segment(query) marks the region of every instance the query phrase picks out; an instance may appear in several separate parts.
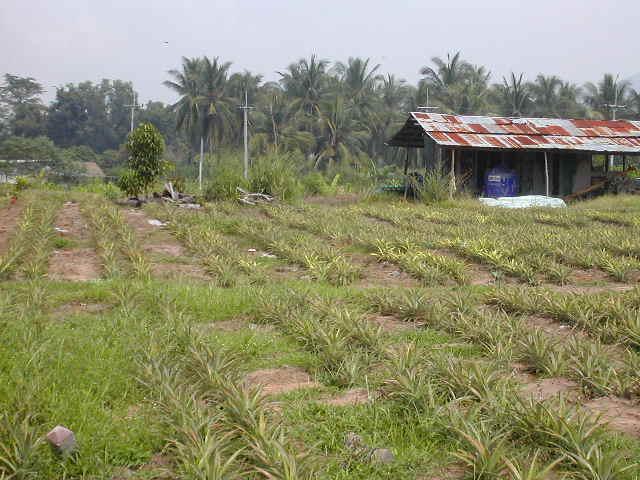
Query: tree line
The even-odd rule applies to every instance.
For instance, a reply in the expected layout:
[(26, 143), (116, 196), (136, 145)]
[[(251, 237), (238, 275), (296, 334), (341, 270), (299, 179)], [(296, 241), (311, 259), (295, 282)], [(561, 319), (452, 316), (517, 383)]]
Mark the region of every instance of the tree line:
[[(333, 62), (313, 56), (295, 61), (278, 73), (278, 81), (265, 82), (262, 75), (248, 71), (232, 72), (232, 64), (217, 57), (183, 58), (180, 67), (170, 71), (164, 84), (179, 96), (174, 106), (151, 101), (136, 112), (136, 122), (151, 122), (160, 130), (176, 160), (191, 160), (202, 144), (210, 155), (242, 144), (242, 112), (239, 108), (246, 94), (252, 109), (250, 116), (251, 150), (253, 155), (284, 152), (301, 152), (316, 169), (340, 162), (379, 161), (387, 155), (383, 144), (404, 122), (407, 112), (428, 104), (443, 113), (516, 116), (611, 119), (614, 104), (627, 106), (617, 111), (618, 118), (640, 118), (640, 93), (611, 74), (606, 74), (597, 82), (578, 85), (552, 75), (539, 75), (531, 81), (516, 72), (495, 82), (488, 68), (464, 60), (459, 52), (442, 58), (434, 57), (429, 64), (420, 69), (421, 79), (415, 86), (392, 74), (382, 74), (378, 65), (365, 58), (350, 58), (345, 62)], [(103, 162), (119, 163), (130, 126), (130, 106), (137, 98), (132, 83), (119, 80), (70, 84), (57, 88), (55, 100), (47, 106), (42, 103), (43, 86), (32, 78), (6, 74), (0, 90), (0, 137), (49, 137), (57, 147), (85, 146), (102, 155)]]

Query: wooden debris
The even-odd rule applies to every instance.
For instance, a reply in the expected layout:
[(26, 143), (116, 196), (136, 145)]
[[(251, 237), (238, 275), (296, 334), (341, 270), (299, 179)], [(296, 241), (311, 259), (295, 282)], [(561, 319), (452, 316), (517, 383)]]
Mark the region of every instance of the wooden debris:
[(260, 193), (250, 193), (239, 187), (235, 188), (239, 194), (238, 200), (242, 203), (248, 205), (256, 206), (260, 203), (270, 203), (275, 199), (271, 196), (266, 194)]

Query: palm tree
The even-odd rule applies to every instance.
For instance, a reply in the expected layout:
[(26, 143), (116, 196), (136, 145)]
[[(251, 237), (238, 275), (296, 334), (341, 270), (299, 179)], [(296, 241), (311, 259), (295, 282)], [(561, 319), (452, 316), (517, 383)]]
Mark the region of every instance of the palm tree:
[(544, 117), (557, 117), (559, 104), (559, 92), (562, 82), (557, 76), (547, 76), (539, 74), (536, 79), (529, 87), (534, 99), (533, 110), (533, 115)]
[(340, 62), (336, 63), (334, 70), (338, 75), (342, 84), (344, 92), (350, 100), (357, 104), (371, 97), (375, 88), (377, 81), (381, 78), (375, 74), (381, 65), (377, 64), (369, 68), (370, 59), (355, 58), (350, 57), (347, 64)]
[(172, 106), (176, 113), (176, 126), (178, 130), (184, 130), (191, 135), (196, 132), (199, 125), (200, 114), (199, 109), (198, 100), (200, 92), (198, 79), (200, 59), (183, 57), (182, 60), (182, 70), (169, 70), (169, 75), (173, 77), (173, 80), (164, 81), (163, 84), (177, 93), (180, 97), (178, 101)]
[(197, 58), (182, 57), (182, 70), (171, 70), (167, 73), (174, 79), (163, 82), (164, 85), (171, 89), (179, 95), (179, 99), (172, 107), (176, 114), (176, 130), (185, 132), (190, 140), (192, 147), (196, 138), (200, 138), (199, 184), (201, 189), (202, 183), (202, 167), (204, 152), (204, 132), (202, 128), (202, 116), (200, 98), (201, 98), (200, 67), (201, 60)]
[(557, 111), (559, 116), (563, 118), (581, 118), (585, 116), (586, 112), (585, 106), (578, 101), (581, 95), (581, 89), (576, 85), (569, 82), (561, 82), (558, 92), (558, 104)]
[(295, 63), (290, 64), (286, 72), (278, 72), (281, 77), (280, 81), (286, 93), (293, 101), (294, 108), (308, 115), (317, 115), (319, 104), (323, 98), (328, 81), (326, 70), (329, 64), (326, 60), (318, 59), (316, 55), (311, 55), (310, 60), (302, 59)]
[(210, 152), (213, 152), (214, 143), (222, 142), (223, 138), (231, 133), (233, 129), (235, 108), (239, 101), (230, 97), (227, 92), (228, 84), (228, 72), (231, 62), (220, 62), (218, 57), (211, 59), (203, 57), (200, 62), (198, 75), (200, 86), (197, 102), (201, 111), (202, 127)]
[(435, 64), (435, 68), (427, 66), (423, 67), (420, 72), (424, 77), (425, 81), (437, 90), (442, 90), (463, 80), (468, 70), (468, 63), (461, 59), (461, 52), (457, 52), (452, 56), (448, 53), (446, 61), (438, 57), (434, 57), (430, 60)]
[(633, 110), (636, 117), (640, 117), (640, 92), (635, 90), (636, 89), (631, 89), (629, 96), (629, 102)]
[(524, 73), (517, 76), (512, 72), (509, 81), (503, 76), (503, 83), (495, 86), (496, 91), (498, 95), (498, 99), (502, 104), (503, 114), (516, 117), (520, 117), (524, 114), (529, 98), (528, 86), (524, 81)]
[(585, 85), (585, 103), (600, 117), (606, 119), (612, 119), (614, 110), (610, 106), (624, 103), (630, 88), (628, 82), (619, 82), (617, 77), (615, 77), (611, 74), (605, 74), (602, 80), (596, 84), (590, 82)]
[(369, 133), (364, 128), (360, 117), (355, 111), (354, 106), (345, 100), (341, 95), (337, 95), (332, 100), (324, 102), (320, 110), (323, 129), (315, 164), (316, 169), (324, 159), (329, 167), (337, 160), (344, 160), (351, 154), (357, 154), (361, 152)]

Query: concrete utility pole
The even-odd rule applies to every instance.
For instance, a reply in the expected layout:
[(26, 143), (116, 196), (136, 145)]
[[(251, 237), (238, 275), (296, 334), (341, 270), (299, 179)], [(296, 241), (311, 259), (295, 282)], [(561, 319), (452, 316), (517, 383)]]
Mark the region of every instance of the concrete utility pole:
[[(617, 120), (617, 110), (626, 108), (626, 105), (618, 105), (619, 90), (618, 85), (619, 74), (617, 74), (614, 83), (614, 104), (605, 104), (604, 106), (611, 109), (612, 113), (612, 119), (613, 121)], [(614, 155), (609, 155), (609, 166), (608, 170), (611, 171), (614, 165)]]
[(134, 114), (135, 110), (141, 108), (141, 107), (142, 106), (137, 104), (137, 96), (134, 92), (132, 99), (132, 104), (128, 105), (125, 105), (125, 108), (130, 108), (131, 110), (131, 117), (130, 132), (133, 132), (134, 126)]
[(249, 163), (248, 140), (248, 111), (254, 108), (254, 107), (248, 105), (248, 93), (245, 89), (245, 100), (244, 105), (238, 107), (243, 110), (244, 130), (243, 134), (244, 140), (244, 164), (243, 175), (245, 179), (248, 179)]

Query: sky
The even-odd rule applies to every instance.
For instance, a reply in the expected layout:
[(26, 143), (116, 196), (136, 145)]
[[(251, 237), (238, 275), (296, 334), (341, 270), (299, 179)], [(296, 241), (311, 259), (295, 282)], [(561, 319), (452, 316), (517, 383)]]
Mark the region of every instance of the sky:
[(430, 63), (432, 57), (458, 51), (471, 63), (486, 65), (496, 81), (513, 71), (533, 79), (538, 73), (555, 74), (574, 82), (596, 81), (606, 72), (619, 73), (622, 79), (640, 74), (640, 57), (637, 52), (637, 30), (640, 24), (640, 1), (636, 0), (451, 0), (447, 1), (411, 0), (181, 0), (0, 0), (0, 72), (34, 77), (44, 85), (46, 101), (54, 98), (56, 86), (88, 80), (97, 81), (103, 78), (130, 80), (140, 95), (139, 101), (158, 100), (171, 103), (176, 97), (161, 83), (168, 78), (167, 70), (179, 67), (182, 56), (217, 56), (233, 63), (232, 71), (248, 70), (263, 74), (266, 80), (278, 80), (278, 72), (297, 59), (315, 54), (322, 58), (345, 61), (351, 56), (370, 57), (383, 73), (392, 73), (412, 83), (418, 82), (420, 68)]

